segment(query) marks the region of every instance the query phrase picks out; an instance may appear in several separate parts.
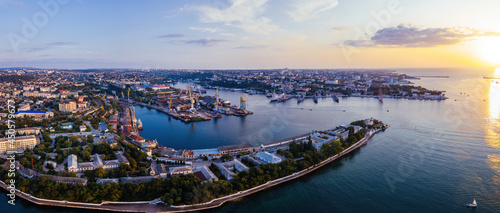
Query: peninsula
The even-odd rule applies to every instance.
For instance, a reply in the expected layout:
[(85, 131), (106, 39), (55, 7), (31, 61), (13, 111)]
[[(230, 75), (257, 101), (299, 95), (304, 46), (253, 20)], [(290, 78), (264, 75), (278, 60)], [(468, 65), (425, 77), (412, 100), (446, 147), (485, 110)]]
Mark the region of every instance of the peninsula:
[[(23, 177), (16, 175), (15, 181), (22, 184), (16, 190), (16, 195), (31, 202), (41, 205), (46, 205), (130, 212), (167, 212), (192, 211), (217, 207), (224, 203), (300, 177), (309, 173), (349, 153), (364, 144), (377, 132), (385, 129), (388, 126), (375, 119), (367, 119), (353, 122), (350, 124), (322, 131), (314, 131), (291, 138), (263, 144), (257, 147), (249, 147), (245, 145), (238, 145), (206, 150), (183, 150), (190, 154), (185, 158), (193, 160), (183, 162), (191, 166), (180, 166), (170, 167), (167, 176), (163, 177), (159, 175), (152, 178), (134, 177), (121, 178), (115, 182), (111, 179), (100, 179), (89, 181), (81, 181), (82, 178), (68, 178), (37, 174), (30, 177), (20, 173)], [(0, 183), (1, 188), (8, 189), (7, 167), (0, 170), (0, 177), (4, 177)], [(168, 158), (156, 157), (156, 159), (148, 158), (152, 164), (160, 164), (164, 162), (168, 162)], [(204, 166), (193, 161), (199, 158), (203, 158), (207, 161)], [(192, 172), (197, 167), (202, 167), (198, 172)]]

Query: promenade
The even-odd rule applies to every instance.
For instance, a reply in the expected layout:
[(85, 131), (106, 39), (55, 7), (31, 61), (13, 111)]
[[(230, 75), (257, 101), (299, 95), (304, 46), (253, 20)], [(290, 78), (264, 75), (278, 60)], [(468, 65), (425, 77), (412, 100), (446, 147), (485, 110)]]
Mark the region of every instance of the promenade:
[[(266, 183), (247, 190), (238, 192), (233, 194), (218, 198), (208, 202), (199, 204), (178, 206), (166, 206), (162, 204), (154, 205), (151, 201), (129, 202), (111, 202), (105, 201), (99, 204), (51, 200), (38, 198), (20, 191), (16, 189), (16, 196), (36, 204), (41, 205), (75, 208), (105, 210), (123, 212), (179, 212), (196, 211), (218, 207), (226, 202), (238, 199), (252, 194), (303, 176), (322, 167), (355, 150), (363, 145), (378, 131), (369, 132), (365, 137), (342, 152), (306, 169), (278, 179), (270, 181)], [(7, 191), (7, 186), (4, 182), (0, 181), (0, 186)]]

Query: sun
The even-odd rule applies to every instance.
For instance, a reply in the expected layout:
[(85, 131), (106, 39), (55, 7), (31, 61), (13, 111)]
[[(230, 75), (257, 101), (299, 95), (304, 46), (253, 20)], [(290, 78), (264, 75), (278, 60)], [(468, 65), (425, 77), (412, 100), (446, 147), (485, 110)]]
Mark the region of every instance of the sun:
[(500, 37), (487, 37), (489, 38), (484, 38), (479, 42), (478, 47), (478, 52), (482, 60), (490, 65), (496, 66), (500, 66)]

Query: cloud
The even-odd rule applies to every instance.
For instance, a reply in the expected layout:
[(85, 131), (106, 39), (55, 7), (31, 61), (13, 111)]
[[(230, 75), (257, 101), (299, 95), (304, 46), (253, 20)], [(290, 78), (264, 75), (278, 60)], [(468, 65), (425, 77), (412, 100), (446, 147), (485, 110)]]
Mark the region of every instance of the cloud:
[(71, 47), (76, 45), (78, 43), (73, 42), (60, 41), (56, 42), (46, 43), (45, 45), (36, 47), (29, 48), (25, 49), (29, 52), (36, 52), (52, 48), (57, 47)]
[(332, 31), (342, 31), (350, 29), (350, 27), (344, 26), (339, 26), (337, 27), (333, 27), (329, 29)]
[(214, 33), (218, 31), (218, 29), (216, 28), (203, 28), (191, 27), (188, 29), (195, 30), (196, 30), (204, 32), (209, 32)]
[(300, 22), (308, 20), (315, 18), (318, 14), (335, 7), (338, 5), (338, 0), (314, 0), (304, 1), (298, 0), (293, 3), (294, 10), (289, 12), (289, 14), (294, 21)]
[(195, 7), (194, 9), (200, 12), (200, 20), (205, 23), (222, 23), (228, 26), (240, 28), (248, 32), (260, 34), (267, 34), (279, 28), (276, 25), (272, 24), (270, 19), (261, 15), (265, 11), (264, 7), (268, 0), (230, 0), (225, 8), (213, 6), (203, 6)]
[(212, 46), (219, 43), (223, 42), (227, 42), (230, 40), (223, 39), (219, 39), (205, 38), (201, 38), (203, 39), (191, 40), (186, 40), (182, 41), (183, 43), (188, 44), (195, 44), (203, 46)]
[(239, 46), (234, 49), (256, 49), (269, 47), (266, 45), (254, 45), (252, 46)]
[(498, 32), (485, 31), (469, 28), (453, 27), (455, 28), (420, 28), (412, 26), (399, 25), (398, 27), (385, 28), (378, 30), (369, 40), (348, 40), (343, 42), (343, 44), (348, 46), (367, 47), (379, 46), (384, 47), (430, 47), (451, 45), (455, 45), (472, 40), (478, 37), (489, 36), (500, 36)]
[(60, 42), (57, 42), (47, 43), (48, 46), (57, 47), (64, 47), (73, 46), (77, 44), (78, 43), (72, 42), (58, 41)]
[(184, 37), (187, 35), (180, 33), (176, 33), (178, 34), (169, 34), (158, 36), (158, 38), (175, 38)]

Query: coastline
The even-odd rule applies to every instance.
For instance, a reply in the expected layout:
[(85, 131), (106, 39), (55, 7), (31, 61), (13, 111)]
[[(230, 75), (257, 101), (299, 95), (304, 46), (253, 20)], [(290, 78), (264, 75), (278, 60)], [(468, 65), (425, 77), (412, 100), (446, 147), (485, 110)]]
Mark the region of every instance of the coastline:
[[(16, 189), (16, 195), (23, 199), (39, 205), (56, 206), (60, 207), (73, 208), (91, 209), (124, 212), (184, 212), (204, 210), (218, 207), (227, 202), (235, 200), (272, 187), (303, 176), (334, 161), (364, 145), (373, 135), (380, 131), (380, 130), (370, 132), (362, 139), (340, 153), (331, 157), (317, 164), (303, 170), (281, 178), (273, 180), (250, 189), (215, 199), (205, 203), (177, 206), (153, 205), (151, 201), (121, 202), (114, 202), (104, 201), (100, 204), (92, 203), (87, 203), (53, 200), (38, 198), (20, 191), (21, 190)], [(3, 181), (0, 181), (0, 187), (8, 191), (7, 186)]]

